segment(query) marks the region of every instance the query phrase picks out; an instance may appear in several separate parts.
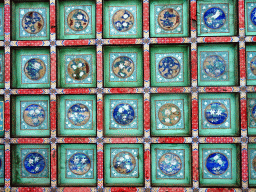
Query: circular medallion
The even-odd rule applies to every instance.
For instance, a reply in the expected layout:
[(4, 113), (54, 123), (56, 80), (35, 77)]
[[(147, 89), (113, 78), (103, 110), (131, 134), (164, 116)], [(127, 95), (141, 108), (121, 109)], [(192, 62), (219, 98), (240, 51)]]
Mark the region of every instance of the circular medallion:
[(168, 103), (166, 104), (165, 104), (160, 108), (158, 113), (158, 117), (161, 123), (167, 126), (172, 126), (178, 123), (181, 117), (181, 112), (179, 108), (174, 104)]
[(158, 65), (158, 69), (161, 76), (167, 79), (172, 79), (176, 77), (179, 73), (180, 71), (180, 67), (181, 67), (179, 62), (176, 58), (169, 56), (167, 57), (166, 57), (162, 59), (161, 60)]
[(89, 22), (89, 17), (88, 15), (84, 10), (80, 9), (76, 9), (72, 11), (71, 11), (68, 16), (67, 19), (67, 23), (70, 28), (75, 31), (81, 31), (83, 30), (88, 26)]
[(43, 61), (37, 58), (33, 58), (29, 60), (25, 63), (24, 68), (24, 72), (27, 78), (29, 78), (31, 80), (35, 81), (40, 79), (43, 78), (46, 72), (46, 67)]
[(206, 162), (206, 167), (209, 172), (215, 175), (220, 175), (224, 173), (225, 173), (228, 168), (229, 163), (227, 157), (221, 153), (215, 152), (217, 153), (212, 153), (207, 157)]
[(125, 56), (122, 56), (118, 57), (113, 61), (112, 66), (112, 70), (115, 75), (120, 78), (127, 78), (131, 76), (134, 71), (134, 64), (133, 62), (129, 57)]
[(90, 158), (85, 154), (83, 153), (76, 153), (74, 154), (70, 157), (68, 165), (69, 165), (69, 169), (72, 170), (70, 171), (77, 175), (83, 175), (89, 171), (91, 167), (91, 162)]
[(255, 156), (252, 161), (252, 166), (255, 172), (256, 170), (256, 156)]
[(256, 105), (254, 105), (251, 112), (251, 116), (255, 122), (256, 120)]
[(28, 106), (27, 106), (23, 113), (23, 118), (26, 124), (30, 125), (28, 126), (36, 127), (42, 124), (45, 119), (45, 112), (44, 110), (40, 105), (36, 104), (32, 104)]
[(221, 103), (217, 102), (216, 102), (209, 104), (205, 109), (205, 117), (208, 122), (214, 125), (219, 125), (223, 123), (227, 120), (228, 115), (228, 111), (226, 107)]
[(129, 152), (118, 152), (120, 153), (116, 154), (113, 160), (113, 166), (116, 171), (121, 174), (127, 174), (131, 173), (134, 169), (136, 165), (136, 160), (134, 156)]
[(256, 75), (256, 56), (254, 57), (253, 58), (250, 63), (250, 68), (253, 74)]
[(28, 33), (32, 34), (36, 34), (40, 32), (43, 28), (44, 24), (44, 20), (41, 14), (37, 12), (32, 11), (25, 14), (22, 19), (22, 26), (24, 30)]
[(161, 156), (158, 163), (159, 169), (166, 175), (171, 176), (176, 174), (181, 170), (182, 166), (182, 162), (179, 156), (173, 153), (166, 153)]
[(127, 104), (119, 104), (114, 108), (113, 113), (113, 117), (116, 122), (121, 125), (127, 125), (129, 124), (134, 120), (135, 116), (135, 112), (131, 105)]
[(90, 115), (89, 109), (83, 104), (78, 103), (73, 105), (68, 109), (67, 115), (69, 120), (73, 125), (80, 126), (84, 125), (89, 121)]
[(223, 10), (219, 8), (215, 7), (211, 7), (213, 8), (210, 8), (204, 13), (203, 18), (206, 25), (208, 27), (212, 29), (218, 29), (220, 28), (225, 24), (226, 20), (226, 16)]
[(171, 8), (166, 8), (159, 13), (158, 18), (158, 23), (161, 28), (168, 31), (172, 30), (176, 28), (177, 28), (180, 23), (180, 16), (178, 12), (175, 9)]
[(82, 58), (76, 58), (71, 61), (70, 62), (68, 66), (68, 73), (69, 75), (72, 79), (80, 81), (80, 80), (84, 80), (89, 74), (90, 69), (89, 65), (86, 60), (85, 60)]
[(226, 69), (226, 64), (224, 60), (221, 56), (215, 55), (211, 55), (206, 58), (203, 63), (203, 68), (207, 76), (214, 78), (217, 78), (223, 75)]
[(134, 18), (133, 14), (130, 11), (123, 9), (116, 11), (113, 16), (112, 18), (112, 22), (115, 29), (120, 32), (125, 32), (129, 30), (133, 27), (134, 22)]
[(251, 11), (250, 18), (251, 20), (254, 25), (256, 25), (256, 8), (255, 8)]
[(46, 165), (45, 159), (44, 158), (40, 153), (34, 152), (33, 153), (29, 153), (28, 156), (27, 154), (24, 160), (24, 166), (26, 170), (27, 171), (32, 174), (37, 174), (43, 171)]

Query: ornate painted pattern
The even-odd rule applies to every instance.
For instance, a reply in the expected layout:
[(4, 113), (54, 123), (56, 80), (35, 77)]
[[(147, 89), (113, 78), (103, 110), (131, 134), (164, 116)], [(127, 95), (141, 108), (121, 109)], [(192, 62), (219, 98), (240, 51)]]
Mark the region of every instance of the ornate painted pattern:
[(88, 5), (89, 6), (83, 5), (79, 5), (81, 6), (65, 6), (65, 17), (64, 15), (65, 24), (64, 26), (65, 30), (64, 34), (67, 35), (87, 35), (92, 33), (92, 7)]
[(109, 32), (110, 36), (114, 37), (115, 36), (123, 36), (123, 35), (127, 36), (132, 35), (136, 35), (137, 33), (137, 6), (133, 5), (135, 6), (110, 6), (109, 9), (109, 23), (110, 21), (109, 28)]
[(184, 162), (185, 154), (184, 150), (173, 150), (165, 149), (167, 150), (161, 149), (156, 149), (156, 166), (155, 164), (156, 172), (156, 179), (184, 179), (185, 175), (185, 171)]
[(110, 129), (138, 129), (138, 100), (123, 100), (111, 99), (110, 102), (110, 106), (111, 110), (110, 115)]
[(183, 5), (181, 4), (175, 4), (171, 5), (155, 5), (154, 9), (155, 15), (155, 33), (158, 34), (182, 34), (183, 32)]
[(224, 3), (216, 4), (218, 3), (205, 4), (201, 3), (203, 4), (200, 4), (200, 32), (203, 33), (227, 33), (230, 31), (229, 20), (229, 5), (228, 3)]
[(66, 178), (74, 178), (89, 179), (93, 179), (94, 177), (94, 155), (93, 150), (86, 150), (76, 149), (78, 150), (71, 149), (67, 149), (66, 152), (66, 161), (65, 165), (66, 173)]
[(109, 81), (112, 82), (136, 82), (137, 80), (137, 53), (110, 53), (109, 58), (110, 77)]
[(229, 79), (229, 52), (223, 51), (219, 52), (207, 51), (201, 51), (200, 54), (200, 80), (203, 81), (228, 81)]
[(0, 178), (4, 178), (5, 163), (4, 160), (5, 162), (4, 155), (4, 150), (2, 149), (0, 149)]
[(256, 99), (248, 99), (248, 123), (249, 128), (256, 128)]
[(93, 101), (91, 100), (65, 100), (65, 118), (66, 116), (65, 123), (65, 129), (93, 129), (93, 115), (92, 111), (93, 105)]
[(256, 30), (256, 3), (254, 2), (248, 2), (246, 3), (247, 15), (247, 31), (250, 32), (255, 32)]
[(4, 8), (0, 7), (0, 36), (4, 36)]
[(22, 73), (21, 78), (21, 83), (24, 84), (45, 84), (49, 83), (50, 79), (49, 74), (50, 76), (49, 66), (50, 64), (49, 59), (49, 55), (41, 55), (37, 54), (39, 55), (22, 55), (21, 58), (21, 69)]
[(46, 101), (21, 101), (20, 104), (20, 129), (23, 130), (42, 130), (49, 129), (48, 117), (49, 113), (48, 108), (48, 102)]
[(202, 166), (203, 178), (206, 179), (231, 179), (232, 177), (232, 151), (229, 149), (203, 149), (202, 153), (202, 158), (203, 168)]
[(203, 99), (201, 100), (202, 104), (201, 114), (202, 124), (202, 129), (230, 129), (231, 127), (231, 119), (230, 114), (231, 104), (229, 99)]
[(155, 54), (156, 68), (155, 66), (156, 76), (156, 81), (157, 83), (176, 82), (183, 82), (184, 80), (184, 57), (183, 53), (170, 53), (166, 54)]
[(65, 55), (65, 61), (66, 61), (65, 65), (66, 70), (65, 71), (65, 83), (68, 84), (81, 84), (79, 83), (88, 84), (92, 84), (93, 82), (93, 78), (92, 74), (94, 73), (92, 65), (92, 55), (83, 54), (81, 55)]
[(256, 80), (256, 52), (252, 51), (247, 51), (246, 54), (247, 70), (247, 79), (250, 80)]
[(178, 100), (156, 100), (155, 103), (156, 126), (156, 129), (164, 130), (175, 129), (183, 129), (185, 128), (184, 113), (184, 100), (180, 99), (176, 99)]
[(19, 23), (20, 24), (19, 29), (19, 36), (22, 37), (46, 37), (47, 35), (47, 25), (46, 18), (47, 12), (45, 8), (34, 8), (26, 9), (20, 8), (22, 9), (19, 9), (20, 18)]
[(21, 164), (20, 162), (21, 170), (21, 177), (26, 178), (48, 178), (49, 176), (49, 158), (48, 160), (49, 155), (49, 151), (46, 149), (41, 149), (43, 148), (37, 149), (26, 149), (24, 148), (20, 150), (21, 156)]
[(249, 172), (250, 176), (249, 174), (250, 179), (255, 180), (256, 178), (256, 149), (249, 149), (249, 153), (248, 154), (249, 158), (248, 161), (249, 159), (248, 163), (249, 165), (248, 164), (249, 168)]
[(139, 176), (139, 172), (138, 170), (139, 164), (138, 160), (139, 150), (137, 149), (127, 149), (115, 148), (111, 148), (110, 151), (111, 160), (110, 165), (111, 172), (110, 175), (111, 178), (135, 178)]
[(4, 75), (5, 71), (4, 62), (4, 55), (2, 54), (0, 54), (0, 83), (4, 83)]

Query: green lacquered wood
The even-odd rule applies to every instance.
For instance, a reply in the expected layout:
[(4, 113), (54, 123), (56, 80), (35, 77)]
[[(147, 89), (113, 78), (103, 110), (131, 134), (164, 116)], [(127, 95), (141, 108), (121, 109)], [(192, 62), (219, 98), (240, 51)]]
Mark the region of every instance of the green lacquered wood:
[[(206, 94), (199, 94), (199, 135), (202, 136), (237, 136), (240, 134), (239, 130), (240, 126), (239, 122), (239, 118), (237, 118), (239, 115), (239, 95), (234, 93), (220, 93), (216, 94), (212, 93), (208, 93)], [(202, 99), (230, 99), (230, 103), (231, 107), (230, 112), (232, 113), (230, 114), (231, 120), (231, 128), (229, 129), (211, 128), (203, 129), (202, 126), (203, 122), (201, 113), (205, 113), (201, 110), (202, 108)]]
[[(239, 76), (238, 73), (238, 46), (234, 44), (211, 44), (213, 45), (207, 44), (202, 44), (198, 45), (198, 86), (233, 86), (238, 85)], [(229, 68), (227, 69), (229, 72), (229, 80), (227, 81), (201, 81), (201, 75), (200, 71), (201, 67), (201, 57), (200, 53), (201, 51), (203, 52), (210, 51), (208, 52), (228, 51), (229, 53)]]
[[(49, 48), (42, 47), (40, 48), (36, 47), (38, 48), (16, 48), (12, 50), (12, 62), (11, 60), (12, 66), (12, 87), (17, 88), (50, 88), (50, 51)], [(48, 55), (48, 64), (47, 69), (45, 75), (48, 75), (48, 81), (49, 83), (43, 84), (37, 83), (39, 84), (32, 84), (26, 83), (28, 84), (22, 84), (21, 79), (22, 73), (24, 73), (21, 68), (22, 63), (21, 62), (21, 56), (24, 55), (35, 55), (37, 54), (41, 54)]]
[[(134, 46), (107, 46), (103, 47), (103, 51), (104, 73), (104, 86), (107, 87), (142, 87), (143, 85), (143, 51), (142, 46), (136, 45)], [(111, 67), (109, 67), (113, 64), (109, 64), (110, 60), (109, 54), (113, 52), (117, 52), (122, 53), (120, 52), (127, 53), (137, 53), (137, 63), (136, 61), (137, 69), (136, 68), (137, 76), (137, 81), (135, 82), (110, 82), (110, 73)]]
[[(15, 0), (17, 1), (12, 1), (12, 8), (11, 15), (13, 19), (12, 21), (12, 25), (11, 36), (13, 40), (49, 40), (50, 38), (50, 32), (49, 27), (50, 29), (49, 14), (49, 1), (38, 1), (36, 0), (32, 2), (30, 1), (26, 2), (21, 0)], [(39, 8), (41, 7), (46, 8), (46, 17), (47, 15), (46, 22), (46, 37), (19, 37), (19, 9), (22, 8)]]
[[(151, 0), (150, 3), (150, 36), (153, 37), (185, 37), (189, 35), (189, 18), (187, 13), (189, 12), (189, 1), (187, 0)], [(175, 4), (182, 4), (183, 6), (183, 13), (182, 22), (183, 32), (180, 34), (158, 34), (155, 33), (155, 29), (156, 27), (154, 22), (156, 17), (155, 14), (154, 9), (155, 5), (172, 5)]]
[[(190, 80), (189, 53), (189, 46), (185, 45), (152, 45), (150, 48), (151, 69), (151, 86), (157, 86), (157, 87), (161, 86), (165, 87), (166, 86), (190, 86)], [(179, 53), (182, 52), (184, 57), (184, 61), (183, 65), (184, 71), (184, 81), (182, 82), (168, 82), (160, 83), (156, 81), (156, 68), (158, 64), (156, 62), (155, 54), (163, 53), (164, 54), (175, 53)]]
[[(57, 35), (58, 39), (82, 39), (95, 38), (95, 33), (96, 29), (95, 22), (95, 1), (91, 0), (82, 1), (82, 0), (71, 1), (69, 0), (58, 0), (57, 3), (57, 31), (58, 31)], [(92, 9), (92, 13), (91, 11), (92, 17), (91, 16), (92, 26), (92, 33), (87, 35), (86, 34), (82, 35), (65, 35), (64, 32), (65, 27), (64, 26), (65, 23), (64, 18), (64, 7), (67, 6), (78, 6), (81, 5), (91, 5)]]
[[(152, 185), (155, 186), (173, 186), (171, 187), (178, 186), (191, 186), (192, 182), (191, 177), (191, 145), (189, 144), (152, 144), (151, 147), (151, 171)], [(185, 172), (184, 179), (156, 179), (156, 174), (157, 176), (156, 170), (157, 166), (158, 166), (156, 162), (156, 149), (162, 149), (166, 150), (171, 149), (173, 150), (178, 149), (176, 150), (184, 149), (185, 157), (184, 164), (185, 168)]]
[[(86, 87), (96, 87), (96, 47), (94, 46), (86, 46), (84, 47), (71, 47), (73, 48), (67, 47), (62, 47), (57, 49), (58, 63), (58, 79), (57, 86), (63, 88), (68, 88), (75, 87), (73, 88)], [(66, 79), (65, 78), (66, 66), (65, 55), (78, 55), (80, 54), (88, 54), (92, 55), (92, 71), (93, 69), (92, 77), (93, 79), (92, 84), (76, 83), (78, 84), (70, 84), (70, 85), (65, 83)]]
[[(115, 137), (126, 136), (143, 136), (143, 95), (139, 94), (134, 94), (124, 95), (118, 94), (120, 95), (105, 95), (104, 98), (104, 106), (105, 104), (104, 111), (104, 135), (107, 136)], [(114, 129), (110, 129), (110, 115), (112, 115), (112, 113), (110, 110), (110, 100), (112, 99), (137, 99), (138, 101), (138, 108), (137, 106), (138, 112), (137, 116), (138, 120), (138, 129), (120, 129), (122, 128)]]
[[(198, 0), (197, 3), (197, 28), (198, 36), (232, 36), (237, 34), (237, 26), (238, 21), (237, 12), (237, 1), (235, 0), (213, 0), (215, 1), (209, 0)], [(201, 28), (200, 21), (200, 4), (202, 3), (206, 4), (210, 4), (217, 3), (215, 4), (222, 3), (228, 3), (229, 5), (229, 27), (230, 29), (228, 33), (224, 33), (218, 32), (215, 33), (211, 32), (205, 32), (201, 33), (200, 26)]]
[[(144, 165), (144, 161), (143, 144), (105, 144), (104, 147), (104, 185), (107, 186), (130, 186), (128, 187), (135, 186), (143, 186), (144, 184), (144, 173), (143, 169)], [(110, 148), (138, 148), (139, 150), (139, 155), (137, 156), (139, 164), (139, 174), (138, 178), (111, 178), (110, 175), (110, 169), (111, 171), (110, 162)]]
[[(60, 95), (62, 96), (58, 97), (58, 119), (59, 117), (58, 126), (58, 135), (61, 136), (96, 136), (96, 95)], [(90, 129), (65, 129), (65, 118), (66, 120), (65, 111), (65, 106), (66, 108), (65, 101), (66, 99), (75, 100), (93, 100), (93, 110), (92, 108), (93, 114), (93, 128), (89, 130)]]
[[(13, 97), (11, 101), (12, 117), (12, 121), (11, 125), (12, 125), (11, 133), (13, 137), (49, 137), (50, 135), (50, 108), (49, 101), (50, 99), (48, 95), (41, 95), (37, 96), (33, 95), (27, 95), (25, 96), (19, 96)], [(36, 101), (38, 100), (43, 101), (47, 101), (48, 105), (47, 117), (49, 117), (46, 120), (48, 125), (47, 129), (35, 130), (28, 129), (26, 130), (21, 130), (21, 115), (24, 112), (20, 111), (20, 102), (23, 101)]]
[[(12, 170), (11, 181), (13, 186), (44, 186), (49, 187), (50, 185), (50, 171), (51, 173), (50, 164), (50, 151), (51, 153), (50, 145), (47, 144), (43, 145), (34, 144), (32, 145), (12, 145), (11, 150), (11, 160), (12, 160), (11, 164)], [(49, 170), (49, 176), (46, 178), (22, 178), (21, 175), (21, 164), (24, 162), (21, 162), (21, 154), (20, 152), (21, 148), (30, 148), (34, 149), (41, 148), (47, 149), (49, 153), (48, 156), (48, 158), (49, 164), (47, 165)]]
[[(140, 0), (126, 0), (122, 1), (116, 0), (105, 0), (103, 4), (103, 38), (142, 38), (142, 1)], [(128, 6), (130, 5), (136, 5), (137, 7), (137, 34), (133, 35), (129, 35), (115, 36), (110, 36), (109, 25), (110, 27), (110, 22), (113, 22), (109, 20), (109, 11), (108, 7), (111, 6)]]
[[(190, 121), (191, 107), (191, 102), (190, 95), (188, 94), (151, 94), (151, 135), (154, 136), (189, 136), (191, 133), (191, 125)], [(155, 110), (156, 112), (155, 101), (158, 100), (172, 100), (175, 99), (183, 99), (184, 101), (184, 118), (185, 128), (183, 129), (176, 129), (162, 130), (158, 129), (157, 131), (156, 122), (155, 124), (156, 120)]]
[[(62, 144), (58, 146), (58, 157), (59, 161), (58, 166), (58, 184), (61, 186), (91, 186), (95, 187), (97, 182), (97, 167), (96, 169), (97, 161), (96, 163), (97, 156), (96, 151), (97, 149), (96, 144)], [(86, 150), (91, 149), (93, 150), (94, 158), (92, 161), (93, 161), (94, 177), (93, 179), (84, 179), (80, 178), (74, 179), (66, 178), (66, 168), (65, 164), (67, 160), (66, 159), (66, 151), (67, 149), (80, 150)]]
[[(237, 187), (239, 186), (241, 182), (240, 177), (240, 168), (241, 170), (240, 163), (240, 145), (234, 144), (200, 144), (199, 147), (199, 161), (200, 175), (199, 173), (200, 180), (199, 180), (201, 188), (202, 187), (215, 187)], [(211, 149), (224, 149), (226, 148), (231, 149), (232, 153), (232, 179), (203, 179), (202, 176), (202, 166), (203, 168), (202, 159), (202, 151), (204, 148)]]

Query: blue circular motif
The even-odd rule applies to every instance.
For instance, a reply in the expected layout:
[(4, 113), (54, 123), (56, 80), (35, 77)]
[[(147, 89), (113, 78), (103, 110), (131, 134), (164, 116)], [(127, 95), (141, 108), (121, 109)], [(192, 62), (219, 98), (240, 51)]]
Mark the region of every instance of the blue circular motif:
[(134, 120), (135, 116), (135, 112), (131, 105), (127, 104), (118, 104), (114, 109), (113, 113), (113, 117), (115, 121), (119, 124), (123, 125), (127, 125), (129, 124)]
[(41, 14), (37, 12), (32, 11), (27, 13), (26, 13), (22, 19), (22, 26), (24, 30), (28, 33), (32, 34), (36, 34), (40, 32), (43, 28), (44, 24), (44, 20), (42, 15)]
[(222, 27), (225, 23), (226, 19), (226, 16), (223, 10), (217, 7), (214, 7), (209, 9), (204, 13), (203, 18), (205, 23), (207, 27), (211, 28), (212, 29), (218, 29)]
[(129, 152), (118, 152), (120, 153), (116, 154), (113, 160), (113, 166), (116, 171), (121, 174), (127, 174), (131, 173), (134, 169), (136, 165), (136, 160), (134, 156)]
[(203, 68), (207, 76), (214, 78), (217, 78), (221, 76), (225, 73), (226, 68), (226, 64), (224, 59), (221, 56), (217, 55), (210, 55), (204, 60), (203, 64)]
[(227, 157), (221, 153), (213, 153), (209, 155), (206, 160), (206, 167), (209, 172), (215, 175), (220, 175), (224, 173), (225, 173), (228, 168), (229, 164)]
[(24, 111), (23, 114), (23, 118), (26, 124), (30, 125), (28, 126), (36, 127), (42, 124), (45, 119), (45, 112), (44, 110), (40, 105), (36, 104), (32, 104), (28, 106), (27, 106)]
[(171, 79), (176, 77), (179, 74), (180, 70), (180, 66), (181, 68), (179, 61), (175, 58), (171, 56), (167, 56), (169, 57), (166, 57), (162, 59), (161, 60), (158, 65), (159, 72), (161, 76), (167, 79)]
[(115, 12), (112, 18), (112, 23), (115, 29), (120, 32), (125, 32), (130, 30), (133, 26), (134, 22), (134, 18), (133, 14), (129, 11), (124, 9), (122, 9)]
[(251, 112), (251, 115), (255, 122), (256, 120), (256, 105), (254, 105)]
[(25, 157), (24, 162), (24, 166), (26, 170), (27, 171), (32, 174), (37, 174), (43, 171), (45, 167), (46, 163), (44, 158), (40, 153), (34, 152), (32, 153), (30, 153)]
[(182, 162), (179, 156), (173, 153), (166, 153), (161, 156), (158, 163), (159, 169), (166, 175), (171, 176), (176, 174), (181, 170), (182, 166)]
[(228, 111), (227, 108), (221, 103), (216, 102), (209, 104), (205, 109), (205, 117), (208, 122), (214, 125), (218, 125), (224, 123), (227, 119), (228, 115)]
[(89, 171), (91, 167), (91, 161), (90, 159), (86, 154), (82, 153), (75, 153), (75, 154), (71, 156), (68, 162), (69, 162), (69, 168), (71, 171), (72, 172), (77, 175), (83, 175)]
[(90, 112), (86, 105), (78, 103), (73, 105), (68, 109), (67, 115), (69, 120), (73, 125), (80, 126), (85, 125), (89, 120), (90, 116)]
[(35, 81), (41, 79), (45, 75), (46, 71), (46, 67), (43, 61), (37, 58), (33, 58), (29, 60), (25, 63), (24, 68), (24, 72), (28, 79), (29, 78), (31, 80)]
[(254, 25), (256, 25), (256, 8), (255, 8), (251, 11), (250, 18), (251, 20)]

